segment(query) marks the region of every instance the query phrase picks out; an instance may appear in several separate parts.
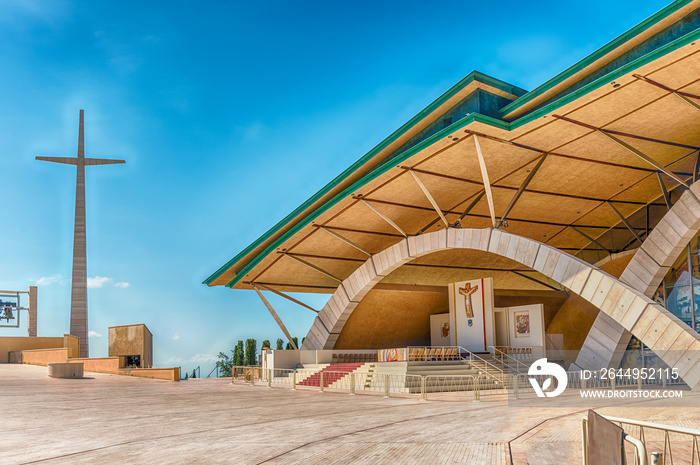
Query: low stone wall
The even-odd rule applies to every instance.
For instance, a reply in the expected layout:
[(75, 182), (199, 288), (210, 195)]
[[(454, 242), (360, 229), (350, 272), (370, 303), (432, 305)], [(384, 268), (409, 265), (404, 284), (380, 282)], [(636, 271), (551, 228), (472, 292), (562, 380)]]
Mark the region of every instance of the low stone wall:
[(120, 361), (119, 357), (105, 357), (103, 358), (72, 358), (67, 361), (70, 363), (82, 363), (84, 367), (84, 372), (94, 372), (114, 374), (119, 374), (119, 369)]
[(131, 376), (174, 381), (179, 381), (179, 368), (120, 368), (120, 359), (124, 357), (105, 357), (103, 358), (76, 358), (67, 360), (70, 363), (82, 363), (84, 367), (84, 372), (93, 372)]
[(47, 366), (48, 363), (65, 363), (68, 357), (68, 348), (61, 348), (59, 349), (46, 349), (26, 350), (22, 351), (21, 359), (23, 364), (37, 365), (42, 366)]
[(179, 381), (180, 377), (179, 368), (175, 367), (176, 368), (124, 368), (119, 370), (119, 374), (131, 376), (141, 377), (174, 381)]
[(9, 352), (17, 352), (27, 350), (50, 349), (58, 349), (66, 347), (65, 344), (65, 336), (63, 337), (0, 337), (0, 363), (9, 363)]

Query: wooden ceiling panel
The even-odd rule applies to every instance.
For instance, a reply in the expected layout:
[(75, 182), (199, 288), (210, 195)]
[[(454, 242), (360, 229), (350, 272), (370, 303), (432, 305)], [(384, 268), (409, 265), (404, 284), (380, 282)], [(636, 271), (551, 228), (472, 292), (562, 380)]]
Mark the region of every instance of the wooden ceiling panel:
[(478, 165), (478, 161), (473, 140), (469, 137), (447, 149), (432, 158), (419, 162), (412, 159), (405, 165), (419, 169), (448, 175), (481, 183), (482, 181)]
[[(679, 51), (674, 57), (679, 59), (658, 70), (648, 73), (645, 76), (653, 80), (673, 89), (680, 89), (696, 81), (700, 75), (700, 53), (696, 45), (691, 48), (685, 46), (683, 51)], [(681, 57), (677, 56), (682, 53), (686, 56)]]
[[(498, 220), (503, 213), (510, 202), (515, 192), (513, 189), (506, 189), (492, 188), (493, 201), (496, 218)], [(483, 196), (481, 200), (474, 206), (470, 213), (490, 217), (490, 210), (488, 206), (487, 197)], [(468, 201), (461, 205), (455, 210), (462, 211), (472, 202)]]
[[(332, 229), (332, 231), (350, 240), (370, 253), (377, 253), (400, 241), (403, 237), (398, 232), (394, 232), (389, 235), (377, 234), (366, 232), (360, 232), (338, 229)], [(328, 233), (324, 232), (327, 235), (332, 238)], [(322, 232), (321, 230), (318, 235)]]
[[(623, 136), (615, 136), (643, 154), (649, 157), (657, 163), (664, 167), (673, 164), (696, 150), (683, 147), (678, 147), (651, 141), (646, 141)], [(653, 165), (647, 163), (644, 167), (650, 169), (656, 169)], [(615, 142), (611, 141), (612, 144), (619, 145)]]
[(525, 180), (531, 171), (537, 164), (539, 161), (539, 156), (538, 158), (529, 163), (518, 170), (514, 172), (502, 179), (491, 183), (495, 186), (505, 186), (515, 188), (519, 188)]
[(700, 112), (689, 105), (674, 95), (669, 95), (607, 126), (606, 129), (610, 129), (662, 140), (697, 146), (700, 141)]
[[(410, 173), (404, 170), (404, 173), (377, 189), (364, 196), (372, 199), (392, 202), (396, 202), (428, 208), (432, 208), (430, 203)], [(418, 176), (426, 185), (428, 175)]]
[(562, 227), (557, 225), (552, 225), (522, 221), (508, 220), (508, 226), (504, 230), (509, 233), (515, 234), (542, 242), (546, 242), (547, 238), (552, 236), (562, 229)]
[(553, 156), (549, 155), (538, 172), (532, 180), (528, 188), (534, 190), (597, 198), (609, 198), (617, 194), (626, 186), (631, 185), (640, 180), (647, 174), (646, 172), (619, 167), (593, 164), (585, 161)]
[[(320, 286), (329, 286), (338, 287), (338, 282), (309, 267), (306, 266), (287, 256), (283, 256), (276, 262), (274, 266), (268, 268), (259, 275), (255, 277), (255, 282), (276, 283), (282, 283), (294, 285), (302, 285), (310, 283)], [(326, 260), (304, 257), (299, 258), (321, 268), (340, 279), (344, 279), (362, 263), (360, 262), (348, 262), (337, 260)]]
[(592, 130), (570, 123), (549, 117), (546, 119), (551, 119), (550, 123), (526, 134), (521, 137), (514, 139), (514, 141), (544, 151), (551, 151), (590, 132)]
[[(433, 220), (437, 214), (432, 207), (428, 207), (421, 209), (395, 205), (391, 205), (370, 201), (371, 204), (400, 227), (408, 235), (415, 234)], [(354, 219), (353, 223), (355, 228), (366, 223), (365, 217), (361, 216)], [(367, 207), (363, 205), (368, 211), (366, 215), (374, 216), (383, 221), (377, 214), (373, 212)], [(385, 222), (392, 230), (388, 232), (398, 232)], [(333, 225), (336, 225), (335, 219)], [(371, 230), (377, 230), (372, 227)]]
[(483, 251), (470, 249), (451, 249), (437, 252), (418, 258), (409, 263), (413, 265), (449, 266), (504, 270), (523, 269), (527, 269), (525, 266), (509, 258)]
[[(360, 202), (358, 202), (346, 210), (326, 223), (328, 226), (349, 229), (358, 229), (383, 233), (394, 234), (399, 232), (395, 229), (367, 206)], [(374, 204), (376, 208), (385, 214), (386, 206), (381, 204)]]
[[(295, 245), (287, 249), (288, 252), (299, 254), (319, 254), (323, 255), (366, 260), (368, 256), (345, 242), (326, 231), (319, 229)], [(338, 232), (336, 233), (345, 237), (345, 235)]]
[[(680, 158), (666, 167), (669, 171), (670, 170), (675, 173), (688, 173), (689, 176), (692, 175), (693, 170), (698, 157), (698, 151), (693, 151)], [(686, 177), (681, 177), (682, 180)], [(677, 184), (674, 180), (674, 185)]]
[(655, 173), (647, 173), (645, 177), (640, 181), (612, 197), (614, 200), (625, 201), (631, 201), (647, 203), (659, 197), (661, 194), (660, 188), (657, 177)]
[(495, 289), (524, 290), (552, 290), (543, 284), (533, 281), (533, 279), (543, 282), (548, 282), (547, 278), (539, 273), (525, 273), (525, 275), (531, 277), (532, 279), (513, 273), (505, 273), (493, 278), (494, 280), (493, 285)]
[(452, 282), (500, 276), (509, 272), (497, 271), (471, 270), (451, 268), (433, 268), (409, 266), (404, 265), (391, 273), (381, 281), (381, 283), (392, 284), (408, 284), (429, 285), (444, 286)]
[(697, 80), (677, 90), (679, 90), (692, 94), (696, 95), (700, 95), (700, 79)]
[(513, 218), (526, 219), (533, 218), (539, 221), (568, 224), (572, 223), (579, 219), (584, 213), (596, 207), (599, 202), (568, 197), (558, 197), (554, 198), (549, 195), (528, 192), (524, 192), (513, 208), (510, 214)]
[[(469, 138), (434, 157), (419, 164), (415, 163), (407, 166), (411, 166), (419, 169), (452, 176), (480, 183), (482, 182), (482, 177), (473, 138)], [(490, 181), (493, 182), (507, 175), (514, 170), (536, 157), (537, 153), (485, 138), (479, 136), (479, 142), (484, 158)]]
[[(582, 216), (574, 225), (585, 225), (611, 227), (621, 222), (619, 217), (615, 213), (609, 205), (603, 204), (590, 212)], [(625, 217), (629, 216), (639, 209), (644, 207), (639, 205), (615, 203), (613, 203), (616, 209)]]
[[(556, 153), (587, 159), (641, 168), (651, 168), (649, 164), (618, 144), (597, 131), (593, 131), (588, 134), (557, 149)], [(588, 124), (586, 120), (581, 121)], [(597, 165), (601, 167), (605, 165)]]
[(596, 127), (601, 127), (665, 95), (666, 91), (635, 79), (628, 84), (615, 89), (603, 97), (588, 104), (564, 116), (579, 121), (584, 121)]
[(492, 226), (492, 222), (490, 216), (477, 216), (469, 215), (461, 221), (462, 228), (476, 228), (474, 229), (491, 228)]
[[(578, 249), (583, 248), (590, 242), (574, 230), (570, 228), (566, 228), (546, 241), (547, 244), (557, 248)], [(600, 234), (604, 229), (593, 230), (593, 234)]]

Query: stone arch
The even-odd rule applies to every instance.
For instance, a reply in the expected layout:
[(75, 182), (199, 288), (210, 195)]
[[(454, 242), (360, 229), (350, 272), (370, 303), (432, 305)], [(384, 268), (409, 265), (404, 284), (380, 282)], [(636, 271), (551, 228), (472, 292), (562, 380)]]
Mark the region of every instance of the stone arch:
[[(674, 262), (678, 259), (688, 243), (700, 230), (700, 201), (697, 196), (700, 192), (700, 182), (695, 182), (682, 195), (656, 226), (638, 249), (620, 277), (621, 282), (651, 298)], [(602, 366), (618, 367), (624, 351), (628, 345), (633, 333), (601, 311), (594, 322), (586, 338), (575, 363), (578, 367), (586, 369), (598, 369)], [(600, 350), (603, 346), (607, 350)]]
[[(366, 294), (387, 275), (402, 265), (427, 254), (455, 248), (471, 249), (489, 252), (509, 258), (542, 273), (582, 297), (640, 339), (655, 352), (670, 366), (678, 368), (680, 376), (693, 388), (700, 382), (700, 336), (664, 308), (652, 301), (642, 293), (584, 261), (557, 249), (534, 240), (495, 229), (464, 229), (448, 228), (426, 234), (406, 238), (371, 257), (345, 280), (340, 285), (316, 318), (301, 348), (308, 349), (332, 349), (339, 334), (353, 310)], [(697, 363), (698, 370), (692, 371)]]

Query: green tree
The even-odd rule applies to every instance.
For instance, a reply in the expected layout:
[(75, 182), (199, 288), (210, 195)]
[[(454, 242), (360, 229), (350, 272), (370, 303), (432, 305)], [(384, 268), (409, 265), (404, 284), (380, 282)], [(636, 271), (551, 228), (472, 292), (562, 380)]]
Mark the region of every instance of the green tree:
[(244, 355), (245, 357), (244, 350), (243, 341), (239, 340), (233, 352), (233, 366), (244, 366)]
[(191, 378), (194, 378), (192, 379), (196, 378), (196, 369), (193, 369), (193, 374), (192, 372)]
[(276, 350), (282, 350), (284, 347), (284, 343), (283, 339), (279, 338), (278, 338), (276, 342)]
[(185, 376), (185, 380), (189, 379), (188, 378), (188, 373), (186, 373)]
[[(285, 350), (293, 350), (293, 348), (292, 344), (288, 342), (286, 346)], [(296, 347), (298, 348), (299, 346), (297, 337), (293, 337), (292, 339)]]
[(222, 352), (220, 352), (218, 356), (219, 360), (216, 363), (216, 365), (219, 369), (221, 376), (226, 377), (231, 377), (232, 375), (233, 358), (227, 355)]
[(270, 342), (269, 340), (265, 340), (262, 342), (261, 349), (270, 348), (271, 348)]
[(257, 343), (256, 339), (246, 339), (245, 356), (245, 364), (251, 366), (257, 365)]

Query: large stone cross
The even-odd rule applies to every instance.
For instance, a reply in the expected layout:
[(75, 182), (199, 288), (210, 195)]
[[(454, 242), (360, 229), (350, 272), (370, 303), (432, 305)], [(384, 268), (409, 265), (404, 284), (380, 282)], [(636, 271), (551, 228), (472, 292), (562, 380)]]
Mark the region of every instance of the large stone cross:
[(125, 160), (88, 158), (84, 157), (84, 111), (80, 109), (79, 124), (79, 135), (77, 158), (61, 157), (48, 157), (36, 156), (37, 160), (52, 162), (77, 166), (76, 200), (75, 209), (73, 266), (72, 273), (71, 306), (70, 334), (80, 338), (80, 357), (88, 357), (87, 293), (86, 246), (85, 184), (85, 166), (113, 164), (123, 164)]
[(478, 285), (471, 287), (471, 283), (467, 283), (464, 288), (459, 288), (459, 293), (465, 296), (465, 305), (466, 313), (468, 318), (473, 318), (474, 316), (471, 300), (471, 295), (477, 291), (479, 287)]

